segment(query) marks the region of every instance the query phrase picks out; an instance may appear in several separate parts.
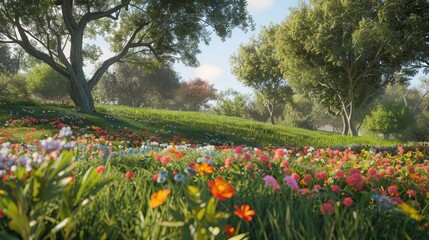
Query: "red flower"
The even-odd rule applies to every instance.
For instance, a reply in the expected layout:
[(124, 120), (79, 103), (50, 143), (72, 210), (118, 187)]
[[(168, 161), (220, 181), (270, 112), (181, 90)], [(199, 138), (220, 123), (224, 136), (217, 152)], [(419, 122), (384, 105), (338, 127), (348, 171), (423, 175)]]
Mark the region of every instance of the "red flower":
[(134, 173), (129, 171), (125, 173), (125, 176), (127, 180), (130, 180), (132, 177), (133, 179)]
[(343, 201), (342, 203), (344, 206), (351, 207), (353, 205), (353, 201), (350, 197), (346, 197)]
[(228, 238), (230, 238), (234, 236), (236, 232), (236, 230), (231, 224), (227, 224), (225, 229), (225, 233)]
[(96, 172), (99, 174), (103, 173), (105, 170), (105, 166), (99, 165), (101, 166), (99, 166), (96, 168)]
[(244, 204), (240, 207), (236, 205), (234, 207), (235, 209), (234, 214), (244, 221), (248, 221), (248, 222), (252, 221), (252, 216), (256, 214), (254, 210), (251, 210), (249, 205), (248, 204)]

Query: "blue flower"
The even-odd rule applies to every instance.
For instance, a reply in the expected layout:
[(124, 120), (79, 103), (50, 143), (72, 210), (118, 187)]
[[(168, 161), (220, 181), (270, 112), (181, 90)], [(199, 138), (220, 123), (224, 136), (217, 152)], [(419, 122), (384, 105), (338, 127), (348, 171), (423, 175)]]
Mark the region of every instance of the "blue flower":
[(181, 182), (185, 179), (185, 175), (181, 173), (179, 173), (174, 176), (174, 180), (177, 182)]

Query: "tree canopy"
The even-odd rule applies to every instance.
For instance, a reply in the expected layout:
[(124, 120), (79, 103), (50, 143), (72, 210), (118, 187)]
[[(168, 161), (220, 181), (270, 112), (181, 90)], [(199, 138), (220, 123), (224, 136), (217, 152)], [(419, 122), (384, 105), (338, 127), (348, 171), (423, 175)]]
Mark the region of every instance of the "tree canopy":
[(272, 26), (262, 28), (258, 38), (254, 38), (246, 45), (241, 45), (236, 55), (231, 56), (232, 71), (239, 81), (245, 85), (250, 87), (259, 93), (264, 100), (270, 116), (271, 123), (275, 125), (275, 121), (273, 112), (277, 105), (284, 103), (287, 99), (291, 97), (291, 89), (287, 82), (284, 78), (280, 68), (278, 67), (279, 63), (276, 58), (275, 41), (275, 34), (279, 26), (272, 25)]
[(293, 10), (287, 19), (281, 25), (277, 34), (277, 56), (283, 73), (295, 90), (305, 93), (310, 93), (321, 101), (331, 112), (342, 115), (344, 124), (344, 135), (350, 131), (352, 135), (358, 135), (354, 121), (357, 112), (361, 110), (378, 92), (383, 87), (397, 80), (394, 74), (400, 71), (407, 75), (414, 75), (417, 71), (411, 64), (428, 58), (427, 51), (427, 46), (429, 23), (429, 2), (422, 0), (409, 1), (347, 0), (312, 0), (309, 4)]
[[(77, 107), (83, 111), (90, 112), (95, 110), (91, 91), (97, 84), (106, 70), (113, 64), (123, 59), (141, 55), (150, 59), (155, 58), (161, 61), (173, 61), (179, 59), (186, 64), (193, 66), (198, 64), (195, 54), (199, 53), (198, 44), (201, 41), (208, 43), (212, 31), (222, 39), (230, 36), (233, 29), (237, 27), (246, 30), (253, 24), (246, 8), (246, 0), (231, 1), (227, 0), (209, 1), (204, 0), (182, 1), (154, 0), (44, 0), (29, 0), (27, 1), (2, 1), (0, 5), (0, 43), (10, 43), (18, 45), (31, 55), (46, 63), (69, 80), (68, 92)], [(87, 41), (97, 36), (104, 36), (114, 52), (113, 56), (99, 63), (97, 68), (91, 76), (86, 76), (83, 69), (84, 65), (97, 60), (101, 53), (101, 49)]]

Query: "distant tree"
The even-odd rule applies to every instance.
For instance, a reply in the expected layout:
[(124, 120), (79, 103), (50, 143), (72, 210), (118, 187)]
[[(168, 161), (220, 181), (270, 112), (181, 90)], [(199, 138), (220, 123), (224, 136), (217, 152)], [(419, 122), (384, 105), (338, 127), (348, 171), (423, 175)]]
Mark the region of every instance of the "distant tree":
[(245, 118), (249, 118), (249, 104), (251, 100), (248, 94), (240, 93), (232, 89), (228, 89), (224, 91), (222, 91), (216, 95), (216, 102), (217, 102), (215, 107), (213, 107), (213, 111), (220, 115), (232, 116)]
[[(252, 22), (246, 8), (247, 0), (225, 0), (209, 1), (205, 0), (183, 1), (120, 0), (81, 0), (77, 1), (69, 0), (47, 0), (41, 1), (28, 0), (24, 1), (2, 1), (0, 5), (0, 43), (17, 44), (28, 53), (38, 59), (42, 60), (68, 79), (68, 93), (75, 104), (82, 112), (95, 112), (92, 91), (109, 67), (120, 60), (139, 55), (154, 57), (163, 62), (170, 62), (176, 59), (180, 59), (186, 64), (193, 66), (197, 65), (196, 55), (200, 52), (198, 48), (200, 41), (209, 44), (211, 30), (222, 39), (229, 37), (234, 28), (248, 29)], [(100, 63), (92, 76), (86, 76), (83, 69), (89, 62), (98, 60), (101, 53), (100, 49), (94, 44), (89, 44), (89, 40), (100, 35), (104, 36), (107, 42), (111, 44), (114, 55)]]
[(18, 72), (19, 68), (18, 60), (16, 56), (14, 56), (10, 49), (8, 45), (0, 43), (0, 74), (15, 74)]
[(343, 134), (357, 135), (356, 116), (379, 92), (385, 86), (397, 80), (393, 75), (400, 70), (406, 75), (415, 74), (416, 70), (412, 67), (404, 67), (409, 63), (416, 60), (417, 52), (424, 54), (422, 49), (427, 47), (429, 15), (429, 2), (424, 0), (406, 1), (343, 0), (313, 0), (309, 4), (293, 10), (277, 32), (277, 55), (283, 73), (295, 90), (302, 93), (310, 93), (328, 108), (331, 113), (341, 115), (343, 119)]
[(32, 68), (27, 75), (27, 82), (29, 91), (33, 94), (39, 97), (50, 100), (59, 100), (67, 97), (67, 86), (68, 80), (62, 75), (57, 72), (48, 65), (46, 64), (42, 64)]
[(193, 111), (198, 111), (203, 107), (207, 107), (206, 103), (210, 100), (214, 100), (216, 96), (216, 90), (213, 84), (210, 84), (207, 80), (203, 80), (199, 78), (194, 79), (187, 82), (182, 82), (181, 87), (179, 94), (183, 108), (186, 110)]
[(116, 102), (121, 105), (136, 107), (145, 107), (168, 108), (168, 105), (176, 96), (180, 87), (179, 77), (176, 72), (167, 65), (160, 67), (149, 69), (141, 65), (136, 65), (128, 63), (117, 63), (113, 72), (108, 72), (103, 78), (98, 86), (96, 94), (101, 101), (108, 102)]
[(28, 99), (30, 94), (29, 93), (25, 77), (21, 74), (13, 74), (15, 75), (7, 74), (0, 74), (0, 100), (3, 101), (26, 100)]
[(241, 45), (236, 55), (231, 56), (232, 71), (239, 81), (245, 85), (250, 87), (259, 93), (262, 98), (263, 98), (269, 114), (271, 123), (275, 125), (275, 116), (274, 112), (277, 106), (286, 102), (291, 96), (292, 92), (290, 87), (284, 78), (280, 68), (278, 68), (278, 62), (275, 58), (275, 34), (278, 28), (279, 27), (273, 25), (271, 26), (262, 28), (262, 29), (257, 39), (251, 39), (250, 43), (246, 45)]

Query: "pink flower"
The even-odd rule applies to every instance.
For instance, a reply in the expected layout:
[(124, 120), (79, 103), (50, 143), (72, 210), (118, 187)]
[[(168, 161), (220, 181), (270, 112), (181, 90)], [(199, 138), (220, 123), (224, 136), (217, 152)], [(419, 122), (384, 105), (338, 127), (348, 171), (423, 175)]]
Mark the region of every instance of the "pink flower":
[(406, 191), (408, 192), (406, 193), (410, 196), (408, 197), (415, 197), (416, 196), (416, 192), (414, 190), (410, 189)]
[(164, 164), (168, 164), (169, 163), (171, 158), (168, 156), (162, 156), (161, 159), (161, 163)]
[(297, 181), (291, 176), (285, 176), (284, 180), (289, 187), (293, 189), (293, 190), (298, 192), (299, 191), (299, 187)]
[(314, 187), (314, 191), (318, 192), (323, 188), (318, 184), (316, 184)]
[(227, 169), (231, 167), (231, 162), (232, 164), (233, 160), (232, 158), (227, 158), (225, 161), (225, 168), (227, 168)]
[(285, 149), (279, 149), (275, 150), (274, 160), (275, 159), (276, 160), (280, 158), (283, 158), (286, 153), (284, 150)]
[(156, 153), (154, 157), (156, 160), (160, 160), (162, 157), (162, 155), (158, 153), (157, 154)]
[(245, 167), (245, 168), (250, 169), (254, 169), (254, 165), (250, 162), (246, 164)]
[(326, 213), (330, 213), (328, 214), (333, 215), (334, 213), (334, 208), (332, 202), (328, 200), (328, 202), (323, 204), (320, 206), (320, 210), (323, 216)]
[(255, 155), (257, 155), (257, 156), (261, 154), (263, 151), (264, 150), (258, 149), (255, 150)]
[(285, 160), (283, 161), (282, 162), (280, 165), (282, 168), (288, 168), (289, 166), (289, 162)]
[(336, 193), (338, 193), (340, 190), (341, 189), (340, 186), (336, 185), (332, 185), (331, 188), (332, 191)]
[(270, 160), (269, 161), (269, 157), (265, 154), (264, 153), (261, 157), (260, 155), (259, 161), (261, 161), (263, 163), (268, 164)]
[(157, 173), (153, 175), (152, 180), (156, 182), (158, 178), (159, 174)]
[(345, 175), (343, 171), (339, 170), (335, 173), (335, 174), (333, 178), (338, 178), (339, 179), (340, 178), (344, 178)]
[(353, 205), (353, 201), (352, 198), (348, 197), (347, 197), (343, 200), (342, 204), (345, 206), (350, 207)]
[(299, 182), (300, 178), (300, 177), (297, 173), (293, 173), (292, 172), (291, 177), (294, 178), (296, 182)]
[(326, 172), (317, 172), (315, 175), (316, 178), (320, 180), (324, 180), (327, 179), (327, 175)]
[(360, 190), (364, 189), (363, 188), (363, 178), (359, 170), (355, 169), (351, 169), (349, 172), (350, 176), (346, 177), (346, 181), (348, 185), (355, 189)]
[(252, 157), (250, 154), (246, 153), (245, 155), (244, 153), (244, 160), (245, 158), (248, 162), (249, 161), (253, 158)]
[(304, 181), (308, 183), (309, 182), (314, 178), (310, 175), (312, 174), (306, 174), (304, 177)]
[(133, 178), (134, 174), (133, 172), (129, 171), (128, 170), (125, 174), (126, 179), (129, 180), (132, 178)]
[(272, 190), (279, 191), (280, 189), (280, 187), (277, 181), (274, 177), (268, 175), (263, 178), (263, 179), (265, 182), (266, 186), (272, 187), (274, 189)]
[(407, 165), (407, 168), (408, 172), (413, 173), (415, 171), (415, 167), (412, 165)]
[(100, 167), (99, 165), (96, 169), (97, 174), (100, 174), (104, 172), (105, 170), (105, 166), (100, 165)]
[(387, 190), (388, 191), (390, 195), (394, 195), (398, 190), (398, 186), (394, 184), (390, 186)]
[(234, 154), (239, 155), (243, 154), (244, 152), (243, 148), (240, 146), (236, 147), (234, 150)]

